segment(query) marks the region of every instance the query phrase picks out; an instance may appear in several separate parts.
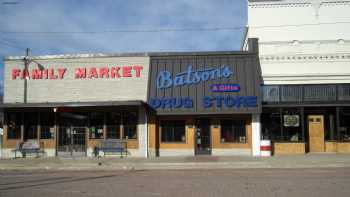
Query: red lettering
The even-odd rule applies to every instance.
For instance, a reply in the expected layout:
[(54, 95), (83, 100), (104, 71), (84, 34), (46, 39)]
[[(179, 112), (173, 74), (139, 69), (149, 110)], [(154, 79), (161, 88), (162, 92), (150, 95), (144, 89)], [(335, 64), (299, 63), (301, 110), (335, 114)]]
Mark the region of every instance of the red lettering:
[(112, 67), (111, 70), (111, 78), (115, 78), (116, 75), (115, 70), (116, 70), (115, 67)]
[(119, 73), (120, 67), (112, 67), (111, 70), (111, 78), (120, 78), (121, 77)]
[(136, 65), (132, 68), (134, 69), (136, 73), (136, 77), (139, 78), (141, 74), (141, 70), (143, 69), (143, 66)]
[(98, 78), (98, 76), (97, 69), (95, 67), (91, 67), (93, 68), (90, 68), (88, 76), (90, 78)]
[(123, 77), (132, 77), (132, 76), (131, 72), (132, 68), (131, 66), (125, 66), (121, 69), (123, 69)]
[(117, 78), (121, 78), (121, 76), (119, 72), (121, 69), (121, 67), (116, 67), (116, 72), (117, 76), (116, 74)]
[(42, 79), (42, 71), (38, 69), (33, 69), (32, 72), (32, 79)]
[(22, 74), (22, 79), (29, 79), (30, 78), (29, 75), (29, 71), (28, 70), (24, 70)]
[(76, 68), (75, 71), (75, 79), (80, 78), (86, 78), (86, 68)]
[(20, 74), (21, 70), (19, 69), (13, 69), (12, 72), (12, 79), (15, 80), (18, 76), (19, 78)]
[(105, 78), (103, 77), (109, 78), (109, 68), (107, 67), (101, 67), (100, 70), (100, 78)]
[(58, 77), (59, 79), (63, 79), (64, 73), (65, 75), (66, 68), (58, 68)]
[(48, 75), (49, 77), (48, 73), (49, 73), (47, 69), (46, 69), (42, 71), (43, 75), (44, 80), (45, 79), (48, 79)]
[(57, 79), (57, 75), (54, 74), (54, 69), (51, 69), (49, 70), (50, 76), (49, 78), (52, 79)]

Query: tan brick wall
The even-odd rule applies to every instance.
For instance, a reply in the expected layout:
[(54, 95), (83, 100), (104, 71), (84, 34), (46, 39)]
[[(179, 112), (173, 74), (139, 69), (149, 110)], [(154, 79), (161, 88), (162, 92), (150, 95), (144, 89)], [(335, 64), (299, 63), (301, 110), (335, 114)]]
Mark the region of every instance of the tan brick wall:
[(305, 143), (274, 143), (273, 146), (273, 154), (276, 155), (283, 155), (300, 154), (305, 154)]
[(337, 142), (325, 142), (325, 152), (337, 152)]
[[(28, 80), (28, 94), (27, 99), (28, 103), (57, 102), (74, 102), (109, 101), (141, 100), (146, 101), (147, 97), (148, 72), (149, 68), (149, 57), (98, 57), (94, 58), (81, 58), (51, 59), (35, 60), (47, 68), (67, 68), (63, 79), (56, 79), (52, 80), (48, 79)], [(99, 69), (100, 67), (125, 66), (133, 66), (138, 65), (143, 66), (140, 78), (133, 77), (127, 78), (106, 78), (92, 79), (88, 78), (84, 79), (75, 79), (75, 68), (87, 68), (95, 67)], [(4, 83), (4, 103), (10, 103), (23, 102), (24, 88), (24, 80), (20, 79), (12, 80), (12, 71), (14, 68), (19, 69), (24, 69), (24, 62), (21, 60), (5, 60)], [(30, 74), (32, 69), (37, 69), (36, 63), (31, 63), (29, 67)]]
[(337, 152), (342, 153), (350, 153), (350, 144), (349, 142), (345, 142), (341, 143), (343, 142), (338, 142), (337, 145)]

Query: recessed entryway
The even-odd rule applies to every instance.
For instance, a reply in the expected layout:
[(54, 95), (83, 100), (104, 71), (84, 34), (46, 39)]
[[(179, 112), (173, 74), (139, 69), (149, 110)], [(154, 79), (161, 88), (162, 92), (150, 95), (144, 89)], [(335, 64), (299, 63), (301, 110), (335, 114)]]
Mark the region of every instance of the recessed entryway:
[(210, 155), (211, 153), (211, 140), (210, 123), (210, 119), (198, 119), (196, 120), (195, 135), (195, 154), (198, 155)]

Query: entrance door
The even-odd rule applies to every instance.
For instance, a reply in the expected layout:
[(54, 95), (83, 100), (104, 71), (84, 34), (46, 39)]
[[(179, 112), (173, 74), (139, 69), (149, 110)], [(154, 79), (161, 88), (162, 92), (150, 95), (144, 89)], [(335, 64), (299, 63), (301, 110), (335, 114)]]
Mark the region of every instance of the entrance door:
[(86, 154), (86, 128), (84, 127), (63, 126), (62, 126), (59, 130), (58, 145), (58, 156), (85, 156)]
[(203, 154), (207, 155), (211, 154), (211, 144), (210, 125), (210, 120), (208, 119), (200, 119), (196, 121), (195, 143), (195, 154), (198, 155)]
[(325, 150), (324, 131), (324, 116), (322, 115), (309, 115), (308, 118), (308, 123), (309, 143), (309, 151), (312, 152), (324, 152)]

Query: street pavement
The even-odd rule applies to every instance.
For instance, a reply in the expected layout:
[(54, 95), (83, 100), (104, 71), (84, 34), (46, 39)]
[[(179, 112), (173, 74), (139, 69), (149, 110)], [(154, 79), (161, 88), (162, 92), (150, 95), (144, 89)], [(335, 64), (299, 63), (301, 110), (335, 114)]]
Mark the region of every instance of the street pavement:
[(47, 158), (30, 158), (8, 159), (0, 160), (0, 170), (84, 170), (140, 170), (161, 170), (190, 169), (244, 169), (248, 168), (252, 169), (257, 168), (323, 168), (350, 167), (350, 154), (337, 154), (323, 153), (321, 154), (313, 154), (286, 156), (277, 156), (266, 158), (247, 156), (234, 156), (228, 157), (206, 156), (184, 157), (167, 157), (151, 158), (147, 159), (143, 158), (128, 158), (108, 157), (99, 159), (95, 158), (82, 157), (74, 158), (63, 158), (59, 157)]
[(341, 168), (334, 167), (330, 168), (317, 168), (251, 169), (214, 169), (171, 170), (127, 170), (105, 171), (77, 171), (17, 170), (13, 171), (7, 170), (0, 171), (0, 197), (16, 197), (20, 196), (31, 197), (68, 197), (72, 196), (81, 197), (89, 197), (100, 196), (107, 197), (111, 196), (140, 197), (156, 196), (175, 197), (187, 197), (198, 196), (202, 197), (217, 196), (235, 196), (250, 197), (254, 196), (265, 197), (275, 196), (292, 197), (300, 196), (335, 197), (341, 196), (348, 197), (350, 193), (350, 168)]

